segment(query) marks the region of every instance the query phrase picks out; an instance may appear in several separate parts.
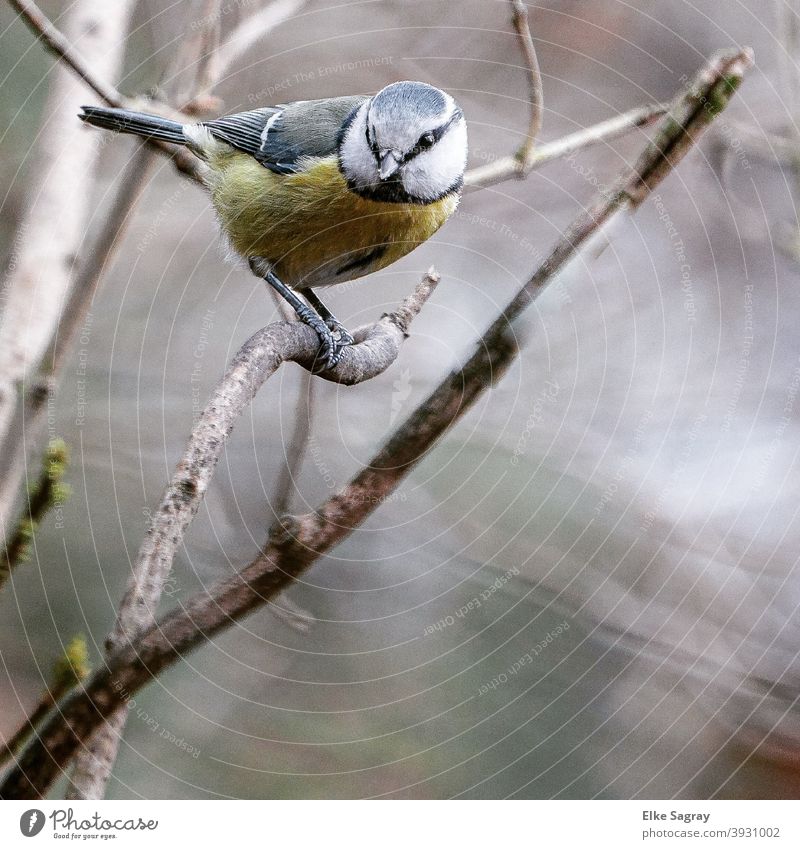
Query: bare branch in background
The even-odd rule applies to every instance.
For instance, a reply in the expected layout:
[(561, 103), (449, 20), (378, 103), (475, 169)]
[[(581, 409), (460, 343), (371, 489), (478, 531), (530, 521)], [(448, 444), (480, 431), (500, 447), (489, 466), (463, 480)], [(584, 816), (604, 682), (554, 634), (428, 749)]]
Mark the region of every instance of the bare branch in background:
[(512, 21), (527, 71), (529, 94), (529, 123), (525, 138), (522, 144), (512, 156), (503, 157), (495, 162), (469, 172), (465, 176), (465, 184), (474, 187), (480, 187), (511, 178), (524, 178), (535, 165), (535, 149), (543, 118), (543, 95), (541, 75), (537, 56), (530, 29), (528, 10), (523, 0), (510, 0), (512, 11)]
[[(632, 169), (621, 174), (609, 192), (602, 193), (578, 216), (542, 264), (479, 341), (476, 351), (459, 370), (450, 373), (347, 486), (308, 515), (284, 518), (281, 526), (272, 532), (260, 556), (238, 574), (221, 581), (162, 618), (131, 644), (122, 643), (105, 668), (94, 675), (83, 691), (70, 697), (26, 750), (0, 790), (1, 798), (34, 798), (44, 794), (76, 750), (108, 718), (125, 711), (129, 697), (188, 651), (279, 593), (314, 562), (352, 532), (405, 477), (438, 440), (506, 370), (519, 351), (512, 324), (584, 244), (618, 213), (636, 208), (682, 159), (711, 121), (725, 107), (752, 63), (750, 50), (716, 54), (698, 74), (689, 91), (679, 97)], [(180, 465), (142, 552), (152, 563), (151, 580), (160, 574), (163, 580), (210, 477), (210, 469), (190, 465), (196, 460), (215, 463), (213, 456), (189, 451)], [(146, 613), (148, 586), (135, 587)], [(234, 390), (239, 399), (255, 391), (251, 385)], [(222, 410), (224, 428), (233, 425), (228, 411)], [(258, 367), (258, 376), (271, 367), (264, 362)], [(306, 342), (316, 348), (316, 340), (306, 333)], [(228, 374), (235, 374), (241, 351)], [(299, 332), (296, 325), (279, 325)], [(228, 436), (228, 429), (215, 438)]]
[(239, 59), (255, 44), (282, 23), (298, 13), (307, 4), (308, 0), (275, 0), (248, 16), (236, 26), (218, 50), (215, 63), (215, 74), (212, 78), (212, 84), (216, 85), (235, 62)]
[[(35, 375), (43, 355), (55, 332), (61, 308), (68, 295), (83, 247), (86, 226), (91, 210), (91, 183), (99, 148), (98, 140), (85, 133), (75, 120), (75, 107), (88, 96), (85, 83), (64, 66), (54, 70), (54, 81), (44, 111), (44, 126), (38, 137), (36, 183), (29, 191), (30, 202), (21, 219), (19, 258), (4, 284), (7, 296), (0, 333), (0, 442), (3, 465), (6, 461), (5, 442), (17, 414), (19, 392)], [(87, 62), (105, 77), (115, 77), (121, 65), (124, 36), (133, 0), (108, 4), (100, 0), (78, 0), (69, 11), (67, 36), (62, 36), (66, 44), (79, 43)], [(7, 500), (0, 515), (0, 536), (6, 537), (10, 534), (11, 504)], [(14, 0), (13, 5), (29, 14), (39, 11), (31, 3)], [(38, 25), (46, 26), (46, 19), (34, 18)], [(49, 39), (55, 37), (51, 29), (46, 27)]]
[[(73, 49), (71, 40), (56, 28), (32, 0), (8, 0), (9, 4), (25, 21), (51, 53), (64, 62), (101, 98), (108, 103), (119, 96), (118, 92), (104, 81), (107, 71), (104, 65), (102, 53), (87, 54), (86, 47), (82, 47), (83, 56)], [(114, 34), (110, 28), (102, 37), (100, 44), (109, 50), (119, 53), (122, 30), (118, 30)], [(122, 8), (120, 21), (125, 24), (130, 9)], [(116, 40), (108, 37), (115, 34), (119, 36)]]
[(520, 0), (511, 0), (512, 10), (512, 20), (528, 72), (530, 111), (529, 124), (524, 142), (514, 154), (499, 158), (493, 162), (469, 170), (465, 175), (465, 186), (472, 188), (484, 188), (514, 178), (524, 178), (533, 170), (553, 160), (570, 154), (603, 141), (608, 141), (631, 130), (651, 123), (666, 112), (668, 105), (655, 104), (637, 108), (582, 130), (577, 131), (549, 144), (535, 144), (541, 128), (543, 113), (543, 97), (541, 75), (530, 29), (527, 6)]
[[(124, 716), (120, 716), (96, 731), (76, 756), (65, 795), (68, 800), (98, 799), (103, 797), (115, 762), (119, 736), (124, 726)], [(188, 39), (176, 53), (166, 70), (166, 100), (170, 102), (183, 103), (197, 91), (194, 87), (181, 89), (176, 82), (181, 71), (196, 65), (213, 36), (208, 31), (219, 28), (219, 21), (216, 14), (219, 10), (219, 0), (197, 0), (196, 10), (201, 16), (197, 37)], [(144, 179), (155, 154), (151, 148), (143, 144), (136, 159), (142, 159), (142, 167), (139, 171), (134, 167), (129, 170), (128, 176), (135, 186), (144, 185)], [(84, 309), (88, 309), (88, 303), (83, 303)], [(119, 197), (124, 199), (126, 195), (121, 193)], [(136, 182), (138, 176), (142, 183)]]
[[(294, 488), (294, 483), (302, 466), (311, 432), (314, 404), (314, 378), (310, 371), (303, 370), (299, 377), (298, 400), (294, 413), (294, 430), (286, 452), (286, 461), (277, 480), (272, 506), (276, 518), (288, 510)], [(297, 320), (294, 311), (278, 293), (269, 289), (279, 311), (287, 321)]]
[(286, 444), (286, 459), (276, 485), (274, 498), (271, 505), (275, 516), (279, 517), (290, 510), (292, 498), (305, 456), (312, 427), (314, 404), (315, 381), (310, 372), (304, 371), (298, 388), (299, 396), (294, 412), (294, 431)]
[[(55, 27), (31, 0), (7, 0), (20, 13), (24, 20), (50, 51), (63, 61), (109, 106), (121, 108), (139, 108), (140, 104), (126, 98), (105, 79), (116, 75), (104, 71), (101, 61), (85, 62), (85, 49), (82, 58), (71, 48), (69, 39)], [(186, 150), (155, 139), (149, 139), (145, 143), (171, 157), (177, 170), (202, 185), (197, 159)], [(85, 3), (105, 9), (113, 9), (117, 14), (134, 5), (134, 0), (121, 0), (117, 3), (108, 5), (100, 0), (81, 0)], [(106, 33), (101, 41), (105, 49), (99, 52), (101, 56), (122, 49), (122, 33), (116, 40), (110, 39), (111, 45), (105, 45)], [(155, 102), (150, 105), (155, 112), (180, 121), (180, 114)], [(67, 103), (71, 110), (72, 125), (75, 123), (75, 98)], [(79, 125), (73, 132), (83, 132)]]
[(512, 21), (518, 37), (520, 48), (526, 64), (528, 75), (530, 114), (529, 125), (525, 140), (515, 155), (520, 176), (524, 176), (529, 171), (535, 145), (541, 128), (543, 116), (543, 97), (541, 73), (531, 33), (527, 5), (521, 0), (511, 0), (512, 10)]
[[(535, 121), (539, 123), (532, 112), (528, 135), (522, 148), (527, 150), (523, 176), (543, 165), (581, 149), (619, 136), (633, 129), (648, 125), (666, 111), (667, 105), (653, 104), (635, 109), (566, 136), (554, 142), (540, 145), (528, 144)], [(308, 0), (279, 0), (244, 20), (218, 50), (216, 58), (209, 63), (205, 76), (206, 94), (215, 86), (233, 63), (261, 37), (284, 21), (306, 4)], [(521, 177), (519, 152), (466, 172), (465, 185), (472, 188), (481, 188)], [(20, 8), (36, 11), (25, 18), (34, 30), (56, 54), (67, 61), (76, 58), (58, 48), (65, 39), (30, 0), (8, 0)], [(111, 106), (138, 108), (140, 104), (127, 99), (112, 87), (100, 81), (83, 64), (68, 62), (76, 73), (87, 75), (90, 86)], [(180, 173), (202, 184), (196, 159), (187, 152), (166, 143), (148, 142), (163, 154), (172, 157)], [(163, 104), (152, 103), (153, 111), (178, 119), (180, 114), (165, 108)], [(189, 118), (198, 108), (196, 97), (188, 103)], [(54, 33), (61, 37), (46, 40), (45, 33)], [(529, 85), (533, 88), (533, 77), (529, 76)], [(526, 38), (518, 33), (524, 45)], [(259, 33), (257, 23), (263, 28)]]
[[(105, 229), (81, 269), (58, 327), (59, 339), (56, 346), (54, 319), (49, 322), (50, 332), (41, 334), (41, 341), (27, 359), (23, 421), (28, 438), (39, 430), (48, 395), (55, 387), (63, 356), (82, 321), (113, 247), (121, 234), (121, 226), (139, 196), (152, 160), (143, 153), (135, 157), (126, 169)], [(103, 61), (91, 62), (74, 48), (71, 39), (52, 24), (32, 0), (8, 0), (43, 43), (109, 105), (135, 107), (136, 103), (128, 100), (102, 78), (99, 70), (108, 70), (113, 51), (102, 45), (96, 49)], [(20, 381), (19, 368), (10, 368), (0, 370), (0, 443), (3, 447), (3, 474), (0, 483), (0, 528), (8, 535), (15, 499), (25, 475), (25, 440), (8, 440), (8, 431), (17, 406), (16, 383)], [(203, 66), (203, 53), (215, 53), (219, 27), (218, 0), (205, 0), (202, 9), (204, 27), (200, 28), (196, 40), (190, 40), (194, 58), (184, 50), (180, 56), (190, 64), (200, 62), (199, 80), (203, 85), (214, 86), (224, 65), (210, 61)], [(231, 62), (235, 57), (234, 45), (251, 44), (259, 35), (252, 32), (254, 22), (262, 25), (261, 36), (282, 22), (306, 1), (294, 0), (290, 3), (272, 4), (244, 21), (235, 31), (230, 54)], [(67, 132), (51, 134), (56, 145), (76, 133), (76, 143), (70, 146), (70, 155), (94, 148), (99, 138), (82, 130), (75, 120), (75, 105), (86, 96), (78, 94), (67, 101), (65, 119)], [(52, 221), (76, 222), (81, 214), (66, 216), (60, 214), (62, 197), (79, 198), (88, 196), (84, 185), (80, 192), (61, 192), (58, 180), (50, 177), (45, 194), (39, 193), (39, 205), (52, 195), (58, 210), (48, 208), (48, 214), (41, 217), (49, 242), (53, 242)], [(179, 172), (200, 183), (198, 162), (189, 152), (166, 144), (146, 142), (148, 148), (172, 157)], [(66, 293), (70, 269), (59, 268), (55, 274), (45, 263), (36, 262), (37, 270), (50, 286), (59, 285)], [(71, 164), (61, 151), (58, 157), (47, 155), (47, 159), (60, 160), (71, 177), (88, 173), (87, 169)], [(25, 224), (26, 242), (34, 240), (36, 257), (48, 255)], [(40, 375), (34, 377), (30, 372), (49, 339), (50, 349), (41, 360)], [(30, 263), (18, 262), (18, 279), (27, 268), (26, 280), (34, 274), (32, 258)], [(16, 321), (6, 340), (10, 347), (24, 322)], [(157, 103), (154, 110), (180, 119), (180, 114)], [(47, 301), (50, 311), (57, 310), (62, 300), (52, 296)], [(66, 75), (65, 83), (82, 90), (71, 76)], [(114, 36), (115, 47), (122, 43), (122, 30)], [(52, 98), (64, 101), (64, 92), (59, 89)], [(83, 1), (93, 11), (99, 0)], [(76, 246), (66, 252), (70, 258), (78, 255)], [(85, 30), (95, 35), (94, 24), (86, 25)], [(4, 335), (0, 332), (0, 355), (3, 350)], [(6, 288), (13, 293), (14, 285), (12, 280)], [(80, 17), (84, 14), (81, 6), (75, 12)], [(21, 260), (28, 258), (23, 248)]]
[(26, 438), (9, 441), (4, 450), (4, 469), (0, 481), (0, 517), (10, 517), (19, 490), (28, 472), (26, 464), (26, 448), (40, 439), (43, 430), (47, 411), (47, 400), (55, 390), (64, 364), (83, 323), (103, 274), (114, 256), (130, 219), (130, 215), (144, 188), (155, 155), (149, 148), (143, 147), (126, 165), (113, 201), (105, 220), (105, 225), (91, 249), (86, 252), (87, 259), (78, 272), (48, 349), (41, 361), (37, 375), (27, 377), (21, 424)]
[[(177, 86), (169, 100), (176, 104), (188, 115), (196, 115), (214, 111), (222, 102), (208, 94), (215, 78), (215, 66), (221, 31), (222, 0), (197, 0), (196, 7), (192, 12), (194, 28), (185, 34), (183, 41), (166, 76), (169, 81), (170, 74), (177, 74), (191, 68), (193, 72), (189, 81), (179, 88)], [(196, 11), (200, 18), (194, 17)]]
[[(310, 371), (315, 371), (319, 344), (316, 333), (301, 322), (277, 322), (258, 332), (240, 349), (210, 397), (190, 437), (188, 446), (154, 515), (133, 571), (139, 578), (128, 587), (112, 642), (117, 647), (133, 640), (152, 623), (156, 599), (168, 574), (186, 529), (194, 517), (206, 492), (226, 442), (236, 421), (263, 384), (284, 362), (293, 361)], [(411, 322), (435, 289), (439, 277), (432, 269), (397, 310), (385, 316), (377, 323), (354, 332), (357, 344), (345, 348), (336, 367), (318, 374), (324, 379), (344, 385), (354, 385), (373, 378), (387, 369), (396, 358)]]
[[(529, 152), (524, 176), (536, 168), (581, 149), (619, 136), (631, 130), (651, 123), (666, 111), (667, 105), (654, 104), (637, 108), (566, 136), (554, 142), (536, 146)], [(241, 56), (260, 36), (253, 28), (254, 19), (259, 18), (272, 29), (291, 15), (290, 8), (300, 9), (308, 0), (279, 0), (247, 19), (235, 29), (231, 36), (220, 49), (221, 55), (212, 65), (214, 72), (210, 78), (212, 87), (217, 84), (232, 62)], [(520, 162), (517, 154), (498, 158), (495, 162), (469, 170), (465, 176), (465, 185), (472, 188), (482, 188), (520, 177)], [(150, 141), (151, 145), (161, 153), (173, 158), (178, 171), (198, 183), (202, 183), (196, 159), (186, 151), (168, 144)], [(90, 75), (92, 86), (96, 91), (105, 91), (109, 96), (103, 98), (108, 105), (138, 108), (141, 104), (126, 99), (118, 92)], [(180, 119), (180, 114), (164, 108), (163, 104), (152, 103), (152, 110), (169, 117)], [(42, 31), (34, 22), (46, 17), (37, 10), (38, 14), (26, 19), (38, 35), (43, 36)], [(35, 6), (28, 0), (8, 0), (24, 4), (27, 9)], [(61, 43), (61, 39), (47, 45), (53, 50), (53, 43)], [(48, 20), (48, 29), (57, 31)], [(197, 107), (190, 101), (190, 112)], [(84, 66), (83, 73), (91, 74)]]
[[(23, 410), (24, 439), (9, 440), (4, 458), (6, 471), (0, 483), (0, 515), (2, 526), (8, 528), (17, 492), (26, 473), (25, 445), (35, 441), (40, 430), (49, 394), (56, 389), (58, 375), (70, 342), (80, 327), (105, 267), (144, 184), (152, 161), (152, 150), (172, 156), (178, 170), (196, 181), (200, 180), (197, 160), (185, 150), (161, 143), (145, 142), (146, 147), (128, 165), (107, 222), (77, 279), (58, 329), (59, 336), (52, 335), (50, 350), (41, 360), (40, 373), (35, 379), (28, 374)], [(76, 39), (61, 33), (31, 0), (13, 0), (12, 4), (45, 46), (109, 105), (136, 108), (137, 104), (125, 98), (99, 73), (106, 65), (89, 61), (93, 57), (82, 55), (75, 47)], [(219, 0), (204, 0), (199, 7), (202, 23), (196, 39), (190, 39), (173, 64), (173, 74), (180, 70), (174, 63), (196, 66), (195, 85), (200, 87), (182, 97), (172, 96), (180, 102), (190, 95), (193, 114), (208, 107), (209, 96), (198, 96), (216, 83), (224, 67), (217, 60), (220, 25)], [(237, 29), (230, 58), (279, 24), (303, 3), (273, 3), (251, 17)], [(77, 763), (70, 794), (74, 799), (101, 795), (116, 749), (115, 745), (107, 756), (108, 770), (89, 752)], [(87, 146), (99, 146), (100, 138), (85, 132), (75, 120), (76, 107), (87, 95), (80, 95), (67, 101), (65, 120), (70, 131), (79, 133), (77, 138)], [(8, 551), (15, 563), (29, 538), (16, 532), (11, 534)], [(9, 402), (6, 423), (10, 423), (16, 404), (14, 385), (9, 382), (10, 391), (0, 395), (0, 413), (3, 398)], [(154, 111), (181, 119), (181, 115), (160, 104), (154, 104)], [(28, 510), (13, 527), (24, 530), (30, 526)], [(122, 30), (114, 40), (114, 46), (121, 50)], [(103, 46), (98, 51), (104, 57), (114, 52)], [(89, 197), (84, 189), (68, 196)], [(73, 174), (84, 174), (81, 169), (75, 168)], [(75, 216), (55, 216), (72, 220)], [(53, 298), (54, 309), (60, 304)], [(78, 82), (68, 76), (74, 86)]]

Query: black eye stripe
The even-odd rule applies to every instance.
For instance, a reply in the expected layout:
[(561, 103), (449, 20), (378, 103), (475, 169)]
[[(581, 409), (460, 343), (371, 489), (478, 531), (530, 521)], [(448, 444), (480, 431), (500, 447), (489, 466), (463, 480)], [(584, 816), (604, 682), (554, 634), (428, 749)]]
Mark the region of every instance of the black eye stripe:
[[(416, 145), (401, 159), (399, 164), (405, 164), (423, 152), (429, 149), (442, 138), (452, 125), (463, 117), (462, 111), (457, 107), (445, 124), (423, 134)], [(365, 139), (376, 161), (380, 163), (380, 153), (377, 141), (371, 132), (369, 116), (365, 122)]]
[[(401, 164), (404, 164), (411, 160), (424, 151), (429, 149), (443, 137), (453, 124), (464, 116), (460, 109), (456, 109), (446, 123), (423, 135), (417, 145), (408, 152), (403, 159)], [(420, 144), (421, 140), (430, 136), (430, 143)]]

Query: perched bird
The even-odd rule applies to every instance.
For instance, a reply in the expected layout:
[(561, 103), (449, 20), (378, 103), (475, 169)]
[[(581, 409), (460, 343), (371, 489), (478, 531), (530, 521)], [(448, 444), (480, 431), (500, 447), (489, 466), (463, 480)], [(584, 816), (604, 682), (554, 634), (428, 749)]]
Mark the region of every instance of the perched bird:
[(356, 96), (297, 102), (243, 112), (193, 124), (183, 124), (161, 117), (122, 109), (84, 106), (80, 118), (96, 126), (186, 146), (205, 163), (201, 169), (222, 229), (232, 249), (294, 308), (299, 318), (317, 332), (326, 368), (337, 364), (342, 348), (354, 339), (320, 301), (312, 288), (348, 281), (388, 266), (431, 237), (455, 210), (460, 197), (467, 154), (467, 131), (462, 111), (450, 95), (426, 83), (405, 81), (388, 85), (372, 97)]

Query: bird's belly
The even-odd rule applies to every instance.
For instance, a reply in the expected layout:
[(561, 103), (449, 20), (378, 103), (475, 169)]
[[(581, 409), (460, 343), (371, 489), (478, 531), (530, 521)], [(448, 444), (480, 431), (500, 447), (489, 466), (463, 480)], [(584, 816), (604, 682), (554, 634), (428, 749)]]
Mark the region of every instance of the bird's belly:
[(459, 200), (456, 192), (432, 204), (384, 203), (363, 198), (348, 189), (334, 157), (319, 160), (302, 173), (290, 175), (276, 175), (246, 156), (233, 155), (211, 187), (213, 201), (223, 227), (234, 249), (244, 257), (260, 257), (271, 263), (276, 274), (284, 283), (295, 288), (335, 284), (356, 278), (388, 266), (431, 237), (455, 210)]

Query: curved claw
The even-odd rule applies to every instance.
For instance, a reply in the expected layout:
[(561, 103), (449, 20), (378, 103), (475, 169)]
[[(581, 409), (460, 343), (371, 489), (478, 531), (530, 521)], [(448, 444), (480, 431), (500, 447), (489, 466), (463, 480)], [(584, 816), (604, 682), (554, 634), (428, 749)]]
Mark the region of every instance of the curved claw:
[(342, 346), (338, 344), (330, 330), (325, 325), (325, 333), (321, 333), (317, 329), (317, 333), (320, 340), (320, 350), (319, 357), (324, 363), (324, 369), (328, 370), (335, 367), (338, 363), (341, 356)]
[(355, 344), (355, 339), (346, 329), (346, 328), (336, 320), (327, 322), (328, 327), (337, 338), (337, 343), (340, 347), (344, 347)]

